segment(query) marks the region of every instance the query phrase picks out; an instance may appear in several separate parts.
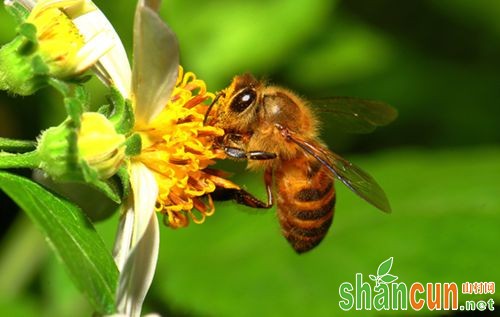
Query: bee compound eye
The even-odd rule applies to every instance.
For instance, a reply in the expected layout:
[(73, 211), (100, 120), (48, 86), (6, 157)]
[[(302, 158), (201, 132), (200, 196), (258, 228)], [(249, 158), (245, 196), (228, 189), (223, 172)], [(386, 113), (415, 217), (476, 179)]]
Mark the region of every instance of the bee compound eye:
[(230, 106), (231, 110), (239, 113), (244, 111), (246, 109), (251, 105), (252, 105), (256, 98), (256, 93), (253, 89), (249, 88), (246, 88), (240, 92), (235, 96), (231, 102)]

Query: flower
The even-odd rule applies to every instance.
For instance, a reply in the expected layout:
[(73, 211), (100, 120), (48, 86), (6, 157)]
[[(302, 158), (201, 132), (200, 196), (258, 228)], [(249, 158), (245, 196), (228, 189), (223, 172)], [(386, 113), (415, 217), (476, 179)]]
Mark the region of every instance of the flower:
[[(78, 154), (77, 160), (86, 162), (105, 178), (113, 174), (123, 161), (125, 154), (132, 194), (126, 197), (115, 242), (114, 255), (120, 274), (116, 297), (117, 315), (140, 316), (142, 305), (155, 271), (159, 247), (159, 226), (156, 211), (163, 214), (168, 225), (174, 228), (185, 227), (191, 218), (195, 223), (201, 223), (215, 211), (210, 194), (218, 187), (238, 189), (239, 187), (208, 168), (218, 158), (225, 155), (211, 146), (215, 138), (223, 135), (224, 130), (203, 123), (208, 101), (215, 96), (208, 92), (204, 83), (191, 72), (185, 73), (179, 65), (178, 44), (174, 34), (158, 15), (159, 1), (139, 0), (134, 19), (133, 71), (131, 71), (124, 48), (110, 23), (90, 0), (41, 0), (35, 4), (28, 0), (16, 0), (17, 4), (31, 11), (20, 28), (23, 37), (17, 45), (22, 46), (27, 41), (35, 45), (36, 53), (27, 65), (33, 68), (33, 77), (53, 77), (64, 79), (77, 75), (92, 66), (99, 78), (129, 100), (133, 110), (134, 120), (125, 120), (118, 125), (112, 114), (118, 112), (116, 106), (108, 118), (98, 113), (75, 115), (75, 108), (68, 112), (70, 117), (61, 127), (64, 139), (71, 139), (70, 144), (79, 148), (77, 152), (63, 148), (63, 153)], [(51, 139), (50, 146), (58, 146), (58, 129), (44, 135), (40, 140)], [(64, 84), (57, 87), (61, 81), (50, 81), (69, 101)], [(21, 92), (27, 94), (40, 87), (33, 85)], [(57, 158), (46, 165), (59, 166)], [(199, 215), (194, 214), (193, 209), (198, 209)], [(111, 109), (104, 107), (103, 114)], [(109, 41), (102, 40), (109, 36)], [(127, 178), (122, 174), (122, 181)]]
[[(215, 151), (212, 147), (213, 138), (223, 135), (222, 129), (203, 125), (204, 114), (208, 106), (202, 102), (214, 96), (207, 92), (204, 82), (198, 79), (191, 72), (185, 73), (179, 66), (179, 74), (170, 99), (158, 115), (152, 118), (150, 122), (142, 121), (136, 123), (134, 131), (141, 136), (142, 146), (140, 154), (131, 158), (130, 169), (130, 181), (132, 186), (133, 198), (129, 201), (127, 210), (123, 216), (115, 250), (118, 266), (122, 272), (127, 272), (129, 267), (140, 267), (133, 273), (121, 275), (118, 297), (118, 310), (123, 313), (139, 314), (141, 305), (152, 280), (158, 252), (158, 223), (154, 210), (164, 214), (165, 221), (172, 229), (187, 226), (190, 218), (196, 223), (203, 223), (206, 217), (214, 214), (214, 206), (210, 195), (217, 187), (238, 188), (238, 186), (206, 169), (215, 159), (223, 157), (223, 153)], [(133, 102), (136, 114), (143, 109), (139, 104)], [(194, 215), (193, 209), (198, 209), (200, 218)], [(136, 285), (130, 280), (136, 280)]]
[[(139, 154), (131, 158), (130, 168), (131, 172), (139, 166), (152, 175), (158, 189), (155, 205), (153, 209), (165, 215), (167, 224), (174, 228), (185, 227), (191, 218), (195, 223), (201, 223), (214, 212), (213, 203), (209, 194), (219, 187), (238, 189), (237, 185), (221, 177), (207, 167), (215, 163), (214, 159), (222, 158), (226, 155), (212, 146), (214, 139), (223, 135), (224, 130), (202, 123), (208, 106), (205, 101), (215, 98), (214, 94), (207, 91), (205, 83), (190, 72), (184, 72), (178, 61), (178, 44), (174, 34), (146, 1), (139, 1), (136, 12), (134, 28), (134, 68), (132, 74), (132, 83), (130, 89), (123, 91), (125, 97), (131, 99), (136, 121), (133, 131), (141, 136), (142, 148)], [(124, 74), (131, 73), (127, 62), (114, 63), (125, 70), (111, 72)], [(193, 209), (200, 211), (200, 218), (193, 213)], [(117, 78), (110, 78), (109, 82), (115, 82)]]
[[(112, 50), (118, 36), (104, 16), (90, 0), (41, 0), (35, 3), (27, 1), (13, 1), (5, 0), (5, 6), (15, 8), (19, 5), (31, 11), (18, 29), (19, 35), (11, 42), (0, 48), (0, 88), (21, 95), (29, 95), (46, 85), (49, 77), (61, 79), (67, 79), (79, 76), (101, 59), (105, 61), (110, 58), (103, 57)], [(116, 83), (117, 87), (122, 83)]]
[[(190, 72), (184, 73), (179, 66), (178, 45), (175, 35), (157, 14), (159, 2), (140, 0), (137, 6), (134, 22), (133, 72), (126, 60), (115, 60), (113, 65), (122, 69), (118, 70), (107, 68), (98, 71), (98, 76), (105, 78), (107, 82), (127, 82), (126, 78), (115, 78), (109, 74), (131, 74), (131, 85), (121, 90), (125, 98), (130, 99), (134, 110), (135, 122), (133, 132), (140, 135), (142, 143), (141, 151), (130, 159), (129, 170), (132, 193), (121, 219), (114, 250), (115, 260), (121, 273), (117, 297), (118, 313), (139, 317), (143, 300), (152, 281), (158, 254), (159, 227), (155, 210), (164, 214), (169, 226), (176, 228), (186, 226), (190, 217), (195, 223), (200, 223), (214, 211), (210, 195), (217, 187), (238, 188), (238, 186), (210, 171), (207, 167), (224, 156), (211, 146), (214, 138), (224, 133), (221, 129), (203, 125), (206, 108), (205, 102), (215, 96), (207, 92), (205, 84)], [(200, 211), (200, 217), (194, 216), (193, 209)]]
[[(39, 0), (33, 8), (25, 22), (33, 24), (36, 28), (36, 36), (38, 44), (38, 52), (48, 67), (50, 75), (57, 78), (64, 78), (80, 74), (95, 64), (95, 62), (111, 48), (112, 41), (110, 41), (112, 35), (105, 29), (93, 29), (91, 33), (86, 31), (85, 27), (79, 29), (75, 21), (77, 18), (82, 17), (98, 9), (91, 1), (83, 0)], [(87, 32), (87, 37), (83, 34)]]

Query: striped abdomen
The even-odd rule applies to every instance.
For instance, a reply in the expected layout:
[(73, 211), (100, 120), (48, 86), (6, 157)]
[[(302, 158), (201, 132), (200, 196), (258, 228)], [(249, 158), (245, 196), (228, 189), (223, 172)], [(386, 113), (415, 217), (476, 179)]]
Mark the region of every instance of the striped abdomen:
[(333, 211), (335, 203), (335, 193), (332, 176), (328, 169), (314, 158), (304, 155), (297, 159), (284, 161), (274, 171), (277, 193), (277, 200), (278, 216), (283, 234), (298, 254), (309, 251), (320, 243), (326, 234), (333, 220)]

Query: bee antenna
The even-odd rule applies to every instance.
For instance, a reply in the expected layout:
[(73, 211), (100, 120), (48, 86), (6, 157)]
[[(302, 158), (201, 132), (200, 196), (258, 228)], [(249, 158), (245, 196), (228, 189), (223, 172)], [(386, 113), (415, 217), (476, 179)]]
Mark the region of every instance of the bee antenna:
[(208, 119), (209, 114), (211, 111), (213, 107), (218, 100), (224, 94), (223, 92), (219, 92), (215, 97), (207, 109), (203, 122), (203, 126), (204, 124), (205, 126)]

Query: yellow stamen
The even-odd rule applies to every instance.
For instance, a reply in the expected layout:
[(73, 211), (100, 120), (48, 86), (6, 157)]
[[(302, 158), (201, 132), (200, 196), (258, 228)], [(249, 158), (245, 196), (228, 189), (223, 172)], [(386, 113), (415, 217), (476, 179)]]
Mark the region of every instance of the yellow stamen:
[[(136, 127), (136, 131), (141, 134), (143, 147), (140, 155), (135, 158), (147, 166), (154, 174), (159, 187), (156, 210), (165, 215), (164, 221), (168, 221), (169, 226), (176, 228), (188, 226), (190, 217), (194, 223), (203, 223), (206, 217), (214, 213), (213, 201), (210, 195), (217, 187), (238, 188), (235, 184), (221, 177), (211, 174), (207, 167), (215, 163), (215, 159), (224, 158), (224, 153), (213, 148), (214, 139), (225, 134), (222, 129), (202, 124), (207, 107), (206, 101), (214, 99), (214, 94), (207, 92), (205, 83), (190, 72), (184, 73), (180, 67), (179, 76), (171, 100), (160, 114), (146, 127)], [(198, 217), (194, 215), (193, 208), (197, 210)]]

